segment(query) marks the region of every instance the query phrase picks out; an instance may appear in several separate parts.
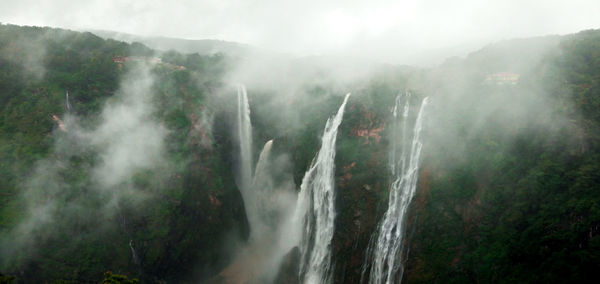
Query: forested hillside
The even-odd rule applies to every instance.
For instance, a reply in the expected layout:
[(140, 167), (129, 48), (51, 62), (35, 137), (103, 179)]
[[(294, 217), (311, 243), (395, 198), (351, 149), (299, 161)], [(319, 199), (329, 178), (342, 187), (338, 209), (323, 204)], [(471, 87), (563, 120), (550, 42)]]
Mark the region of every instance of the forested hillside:
[[(410, 93), (409, 106), (417, 110), (425, 96), (431, 100), (424, 113), (422, 156), (416, 195), (408, 212), (404, 278), (405, 283), (449, 283), (547, 282), (592, 283), (600, 264), (600, 31), (590, 30), (571, 35), (516, 40), (492, 44), (463, 58), (454, 58), (437, 67), (428, 69), (384, 66), (369, 72), (342, 67), (344, 74), (364, 74), (341, 78), (321, 67), (280, 68), (272, 62), (252, 67), (287, 71), (252, 82), (234, 81), (246, 59), (221, 53), (205, 55), (153, 50), (141, 44), (106, 40), (92, 34), (57, 29), (0, 25), (0, 272), (25, 283), (97, 283), (114, 273), (150, 283), (234, 283), (244, 273), (235, 261), (249, 241), (251, 230), (238, 186), (235, 120), (240, 116), (235, 84), (247, 83), (253, 144), (251, 149), (256, 162), (264, 144), (272, 139), (272, 187), (298, 192), (304, 175), (319, 149), (326, 121), (334, 114), (346, 93), (352, 92), (338, 133), (335, 160), (335, 229), (332, 242), (333, 283), (358, 283), (368, 278), (366, 252), (388, 204), (391, 177), (387, 168), (391, 143), (391, 116), (396, 96)], [(288, 252), (274, 274), (277, 283), (298, 283), (298, 249)], [(414, 122), (416, 112), (406, 118)]]
[[(160, 279), (182, 279), (193, 277), (224, 263), (227, 257), (220, 256), (222, 239), (229, 234), (243, 234), (245, 223), (238, 193), (231, 177), (228, 132), (216, 121), (214, 127), (201, 124), (207, 112), (203, 108), (216, 88), (220, 88), (219, 73), (225, 63), (220, 56), (205, 57), (193, 55), (166, 54), (160, 64), (145, 63), (155, 56), (153, 51), (139, 44), (127, 44), (111, 40), (104, 40), (92, 34), (52, 29), (3, 25), (0, 34), (2, 106), (1, 123), (2, 199), (1, 203), (2, 270), (27, 282), (62, 280), (80, 282), (99, 281), (108, 270), (152, 281)], [(159, 159), (161, 167), (149, 166), (143, 159), (126, 164), (106, 162), (109, 151), (128, 151), (133, 149), (110, 149), (111, 140), (123, 138), (119, 143), (139, 143), (153, 133), (134, 132), (149, 127), (159, 127), (167, 130), (155, 132), (165, 135)], [(111, 167), (106, 173), (118, 179), (108, 186), (96, 180), (97, 171), (103, 167)], [(136, 106), (138, 97), (127, 97), (129, 92), (145, 92), (149, 102)], [(93, 142), (89, 136), (97, 136), (106, 131), (105, 141)], [(140, 117), (128, 117), (129, 112), (144, 111)], [(144, 119), (159, 121), (154, 125), (144, 125)], [(123, 57), (134, 59), (123, 63), (114, 62)], [(142, 137), (127, 138), (130, 131)], [(119, 116), (112, 123), (107, 115)], [(186, 68), (177, 68), (175, 64), (185, 64)], [(70, 110), (66, 108), (68, 91)], [(131, 258), (134, 248), (137, 259)], [(127, 155), (126, 159), (141, 159)], [(206, 142), (214, 138), (217, 143)], [(205, 128), (214, 130), (209, 134)]]
[[(559, 38), (544, 38), (518, 44), (504, 43), (495, 49), (505, 49), (502, 57), (490, 47), (473, 54), (459, 64), (442, 67), (443, 72), (463, 75), (468, 82), (458, 88), (454, 82), (444, 82), (446, 97), (455, 96), (461, 105), (457, 112), (443, 115), (449, 132), (435, 138), (442, 142), (428, 141), (428, 145), (439, 144), (426, 152), (421, 173), (420, 187), (412, 215), (413, 227), (406, 283), (495, 283), (499, 282), (552, 283), (594, 283), (594, 273), (600, 268), (600, 210), (599, 133), (600, 35), (599, 31), (586, 31)], [(517, 85), (501, 86), (477, 83), (485, 80), (481, 74), (500, 71), (522, 72)], [(533, 47), (548, 39), (553, 43), (549, 46), (523, 58), (523, 45)]]

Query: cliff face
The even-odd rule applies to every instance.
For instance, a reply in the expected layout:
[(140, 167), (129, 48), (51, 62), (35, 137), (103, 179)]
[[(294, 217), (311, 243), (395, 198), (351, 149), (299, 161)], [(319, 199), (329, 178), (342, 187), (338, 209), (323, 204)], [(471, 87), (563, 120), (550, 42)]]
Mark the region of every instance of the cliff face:
[[(225, 111), (208, 107), (218, 97), (215, 90), (220, 84), (218, 74), (200, 70), (202, 64), (217, 57), (206, 57), (201, 64), (188, 64), (188, 69), (173, 69), (169, 65), (144, 62), (125, 62), (120, 65), (111, 60), (116, 56), (151, 56), (153, 51), (139, 45), (103, 40), (89, 33), (79, 33), (55, 29), (1, 25), (0, 30), (0, 157), (1, 194), (0, 211), (0, 270), (18, 277), (21, 282), (38, 283), (60, 280), (79, 282), (98, 282), (108, 270), (147, 281), (196, 279), (210, 276), (229, 262), (230, 254), (224, 249), (247, 237), (248, 228), (241, 198), (233, 182), (229, 126), (222, 120), (213, 123), (213, 116), (226, 117)], [(98, 174), (102, 169), (109, 172), (104, 178), (127, 177), (110, 184)], [(149, 151), (131, 155), (148, 145), (160, 149), (160, 156)], [(124, 152), (105, 150), (132, 146)], [(221, 63), (214, 59), (210, 65), (214, 67)]]
[[(331, 86), (324, 80), (305, 83), (290, 98), (258, 88), (249, 90), (255, 158), (263, 142), (273, 139), (274, 184), (297, 189), (318, 148), (325, 121), (338, 108), (343, 88), (353, 90), (338, 135), (335, 166), (336, 217), (333, 241), (333, 280), (337, 283), (359, 283), (366, 250), (387, 206), (390, 185), (389, 162), (391, 107), (399, 90), (412, 89), (415, 103), (427, 95), (432, 101), (423, 130), (424, 149), (417, 190), (407, 217), (405, 283), (524, 282), (591, 282), (598, 268), (600, 245), (600, 167), (599, 62), (600, 36), (595, 30), (550, 41), (552, 46), (530, 50), (536, 62), (527, 62), (522, 55), (504, 60), (519, 51), (489, 49), (462, 60), (454, 60), (431, 70), (377, 74), (367, 82)], [(94, 283), (108, 270), (152, 282), (237, 281), (236, 275), (252, 275), (248, 258), (232, 263), (250, 235), (243, 202), (234, 180), (233, 118), (236, 114), (234, 92), (223, 80), (230, 59), (220, 55), (208, 56), (163, 53), (162, 64), (149, 66), (152, 111), (143, 121), (154, 121), (164, 132), (164, 159), (154, 167), (133, 172), (126, 182), (99, 192), (94, 173), (104, 157), (100, 149), (112, 140), (90, 145), (88, 137), (101, 122), (103, 108), (119, 103), (120, 86), (135, 69), (136, 62), (112, 62), (114, 56), (153, 56), (153, 51), (140, 45), (106, 41), (92, 35), (42, 28), (0, 27), (0, 50), (0, 60), (0, 250), (0, 270), (27, 282), (62, 280)], [(47, 208), (52, 221), (25, 233), (13, 234), (32, 209)], [(287, 254), (277, 278), (277, 283), (297, 283), (298, 257), (296, 248)], [(521, 75), (515, 85), (482, 84), (487, 75), (513, 70)], [(47, 48), (40, 59), (45, 70), (27, 64), (29, 43), (42, 43)], [(65, 110), (65, 92), (68, 88), (73, 109)], [(250, 250), (251, 257), (262, 253)]]
[(337, 283), (359, 283), (361, 275), (361, 270), (371, 235), (376, 229), (378, 221), (385, 209), (382, 205), (387, 198), (388, 186), (386, 182), (388, 172), (387, 165), (388, 161), (387, 140), (381, 137), (387, 134), (385, 130), (385, 122), (388, 118), (386, 113), (376, 113), (360, 101), (350, 105), (346, 115), (347, 119), (342, 125), (339, 140), (338, 153), (345, 153), (336, 157), (336, 186), (337, 198), (336, 207), (337, 211), (336, 228), (333, 241), (333, 247), (335, 263), (334, 278)]
[[(544, 47), (540, 55), (514, 65), (482, 66), (472, 63), (481, 59), (481, 54), (468, 58), (461, 64), (441, 66), (442, 71), (454, 74), (453, 80), (434, 72), (428, 80), (436, 82), (437, 94), (431, 93), (432, 104), (424, 131), (424, 150), (417, 191), (407, 217), (407, 257), (405, 266), (404, 281), (410, 283), (449, 282), (453, 283), (514, 281), (543, 282), (559, 279), (577, 282), (593, 282), (593, 271), (599, 267), (596, 261), (598, 212), (592, 204), (598, 200), (597, 175), (589, 173), (597, 164), (598, 117), (588, 108), (596, 102), (591, 96), (597, 93), (597, 72), (592, 67), (600, 39), (597, 31), (570, 36)], [(387, 164), (388, 134), (385, 125), (390, 113), (360, 100), (351, 106), (340, 137), (336, 173), (338, 196), (338, 215), (334, 245), (336, 263), (335, 280), (340, 283), (359, 282), (366, 248), (387, 205), (389, 186)], [(522, 71), (518, 84), (508, 86), (493, 86), (482, 84), (480, 78), (500, 67)], [(569, 265), (567, 259), (579, 265)]]
[[(472, 62), (481, 60), (481, 53), (465, 60), (466, 65), (446, 66), (448, 72), (467, 76), (467, 80), (441, 83), (447, 90), (447, 95), (438, 97), (444, 107), (435, 109), (434, 124), (447, 129), (440, 136), (433, 131), (425, 146), (421, 182), (411, 214), (415, 228), (410, 240), (410, 250), (405, 277), (407, 283), (523, 282), (538, 283), (558, 281), (585, 283), (593, 282), (593, 271), (598, 269), (594, 229), (600, 215), (591, 203), (599, 200), (595, 175), (588, 175), (588, 171), (597, 164), (597, 154), (584, 155), (590, 145), (597, 145), (598, 119), (586, 110), (592, 93), (592, 85), (597, 84), (597, 71), (591, 71), (598, 61), (588, 60), (599, 56), (594, 51), (600, 44), (598, 31), (589, 31), (562, 38), (559, 45), (547, 50), (539, 61), (521, 61), (514, 67), (524, 71), (516, 85), (512, 87), (488, 86), (468, 81), (468, 76), (478, 77), (487, 66), (478, 66)], [(452, 106), (452, 96), (458, 105), (469, 105), (468, 109), (457, 107), (455, 114), (444, 110)], [(510, 64), (504, 62), (503, 68), (511, 68)]]

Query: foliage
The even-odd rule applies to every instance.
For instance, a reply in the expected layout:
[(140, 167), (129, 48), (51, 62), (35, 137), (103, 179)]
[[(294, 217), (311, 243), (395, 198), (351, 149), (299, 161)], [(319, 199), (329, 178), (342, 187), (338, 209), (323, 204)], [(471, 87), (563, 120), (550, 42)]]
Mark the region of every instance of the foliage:
[(133, 279), (129, 280), (126, 276), (115, 274), (109, 271), (108, 271), (104, 274), (105, 278), (102, 280), (101, 284), (136, 284), (140, 282), (136, 279)]
[(419, 220), (411, 246), (407, 282), (412, 283), (516, 282), (537, 283), (557, 282), (566, 283), (594, 283), (594, 274), (600, 267), (597, 261), (600, 255), (595, 247), (598, 237), (600, 193), (598, 186), (598, 132), (599, 128), (598, 111), (594, 106), (599, 94), (594, 88), (598, 81), (600, 32), (587, 31), (560, 39), (559, 52), (554, 51), (542, 58), (531, 73), (522, 74), (518, 86), (508, 88), (468, 85), (464, 93), (480, 96), (487, 93), (482, 99), (494, 102), (490, 91), (507, 96), (518, 94), (510, 100), (524, 100), (530, 94), (540, 93), (544, 96), (537, 106), (548, 105), (543, 112), (534, 113), (530, 111), (506, 128), (501, 128), (508, 117), (505, 113), (497, 113), (482, 120), (468, 110), (461, 112), (464, 118), (445, 118), (465, 129), (479, 129), (458, 138), (451, 138), (444, 143), (465, 145), (458, 163), (452, 153), (440, 155), (430, 148), (423, 166), (435, 173), (427, 190), (426, 204), (418, 204), (414, 213)]
[[(209, 149), (198, 141), (202, 130), (195, 126), (208, 110), (207, 96), (221, 85), (219, 74), (207, 73), (221, 68), (222, 56), (203, 57), (181, 55), (185, 64), (193, 61), (195, 65), (182, 68), (166, 63), (155, 64), (152, 69), (154, 80), (152, 103), (157, 106), (153, 118), (164, 123), (169, 130), (166, 140), (167, 164), (154, 171), (143, 171), (135, 174), (131, 185), (143, 192), (150, 207), (142, 206), (135, 197), (120, 199), (119, 204), (108, 206), (112, 198), (104, 194), (96, 194), (90, 171), (99, 161), (97, 151), (88, 147), (81, 153), (64, 156), (60, 147), (69, 147), (69, 136), (60, 131), (52, 115), (64, 120), (74, 115), (83, 129), (94, 128), (99, 122), (101, 109), (115, 94), (124, 75), (134, 69), (137, 63), (153, 57), (155, 52), (142, 45), (104, 40), (92, 34), (46, 28), (0, 25), (0, 239), (13, 238), (9, 234), (28, 214), (27, 203), (51, 199), (54, 205), (55, 222), (30, 233), (36, 237), (24, 235), (18, 237), (24, 239), (35, 238), (35, 252), (18, 250), (10, 252), (11, 257), (0, 261), (3, 270), (13, 272), (22, 271), (26, 282), (44, 282), (48, 281), (87, 282), (100, 278), (106, 268), (141, 277), (146, 281), (196, 277), (195, 264), (199, 263), (211, 273), (226, 262), (227, 256), (219, 255), (225, 235), (231, 236), (231, 229), (243, 226), (244, 215), (240, 210), (240, 198), (230, 173), (231, 165), (222, 157), (231, 155), (229, 149), (219, 144)], [(25, 196), (32, 179), (49, 170), (66, 188), (50, 184), (39, 185), (32, 196)], [(69, 114), (65, 107), (65, 94), (68, 90), (73, 111)], [(112, 61), (120, 56), (136, 59), (122, 63)], [(132, 259), (130, 244), (135, 248), (140, 264)], [(215, 197), (221, 203), (217, 209), (210, 203)], [(224, 132), (216, 127), (215, 133)], [(103, 212), (110, 207), (111, 213)]]
[(17, 278), (15, 276), (5, 275), (4, 275), (0, 273), (0, 284), (12, 284), (17, 282)]
[[(386, 155), (391, 142), (388, 126), (395, 95), (410, 87), (413, 107), (426, 95), (432, 98), (423, 135), (425, 143), (418, 191), (409, 218), (409, 256), (404, 280), (411, 283), (518, 282), (591, 282), (600, 262), (600, 31), (587, 31), (573, 35), (502, 43), (486, 47), (463, 60), (457, 58), (437, 68), (400, 72), (392, 67), (350, 86), (331, 86), (322, 83), (306, 84), (298, 91), (301, 95), (284, 97), (264, 90), (249, 90), (253, 128), (255, 158), (266, 140), (275, 139), (273, 153), (289, 159), (294, 182), (297, 187), (318, 150), (325, 121), (334, 114), (343, 99), (340, 89), (353, 89), (338, 135), (335, 172), (337, 217), (333, 245), (336, 282), (359, 282), (366, 247), (387, 205), (389, 181)], [(235, 114), (235, 92), (222, 81), (233, 62), (225, 55), (182, 54), (172, 50), (159, 54), (139, 43), (128, 44), (83, 33), (47, 28), (0, 25), (0, 238), (4, 238), (26, 217), (24, 189), (39, 167), (46, 167), (68, 187), (45, 184), (37, 201), (55, 198), (57, 219), (70, 222), (57, 222), (35, 233), (35, 254), (14, 250), (13, 259), (2, 267), (3, 271), (23, 276), (25, 282), (92, 282), (105, 276), (103, 283), (135, 283), (125, 277), (104, 271), (108, 269), (139, 278), (144, 282), (209, 280), (228, 264), (233, 255), (222, 251), (248, 239), (248, 227), (241, 198), (235, 184), (232, 127)], [(60, 155), (57, 146), (69, 147), (67, 136), (59, 130), (51, 115), (66, 118), (65, 93), (69, 91), (73, 112), (84, 130), (98, 125), (103, 105), (111, 101), (126, 73), (158, 55), (162, 62), (153, 65), (152, 117), (167, 129), (166, 164), (157, 169), (136, 172), (129, 185), (138, 189), (147, 197), (142, 204), (132, 197), (119, 200), (108, 215), (97, 210), (112, 202), (110, 196), (90, 193), (94, 190), (90, 169), (101, 159), (93, 148), (67, 157)], [(488, 73), (505, 71), (522, 72), (518, 85), (492, 86), (481, 83)], [(120, 57), (134, 58), (125, 62), (114, 61)], [(297, 275), (284, 270), (282, 275)]]

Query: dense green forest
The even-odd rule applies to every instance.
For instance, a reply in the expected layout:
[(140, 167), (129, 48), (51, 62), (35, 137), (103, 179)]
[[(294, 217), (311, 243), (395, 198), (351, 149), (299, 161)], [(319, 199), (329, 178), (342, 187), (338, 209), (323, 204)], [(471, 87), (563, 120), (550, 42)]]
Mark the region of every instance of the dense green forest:
[[(600, 226), (599, 154), (598, 142), (599, 126), (598, 113), (600, 73), (600, 32), (586, 31), (563, 37), (558, 41), (554, 38), (543, 38), (536, 41), (552, 41), (551, 47), (538, 51), (534, 64), (508, 60), (491, 47), (470, 56), (459, 66), (447, 66), (446, 72), (462, 72), (476, 79), (480, 72), (507, 70), (522, 73), (517, 86), (501, 88), (478, 84), (469, 84), (459, 90), (446, 89), (448, 94), (459, 91), (467, 102), (477, 101), (480, 110), (469, 110), (473, 105), (465, 105), (461, 112), (443, 116), (460, 132), (460, 137), (446, 136), (439, 152), (454, 148), (448, 145), (462, 145), (463, 150), (439, 154), (433, 149), (426, 151), (421, 174), (421, 186), (413, 214), (415, 230), (412, 241), (407, 283), (517, 282), (538, 283), (594, 283), (594, 272), (600, 268), (599, 232)], [(512, 49), (503, 51), (510, 57), (520, 57), (522, 48), (509, 42)], [(485, 65), (479, 59), (488, 55)]]
[[(221, 133), (227, 131), (215, 123), (214, 133), (217, 141), (212, 148), (202, 146), (198, 140), (189, 137), (206, 135), (201, 130), (190, 131), (192, 123), (198, 123), (211, 90), (220, 86), (219, 73), (225, 63), (220, 56), (205, 57), (168, 53), (163, 56), (164, 63), (153, 66), (150, 71), (155, 78), (148, 88), (153, 103), (162, 105), (148, 114), (170, 130), (166, 140), (168, 156), (163, 162), (169, 165), (162, 168), (141, 168), (131, 175), (131, 184), (114, 185), (124, 192), (129, 187), (136, 187), (132, 193), (121, 196), (117, 203), (108, 205), (115, 196), (98, 189), (91, 170), (100, 163), (98, 150), (75, 137), (76, 128), (93, 129), (102, 121), (102, 106), (119, 95), (120, 81), (127, 74), (137, 71), (144, 62), (115, 63), (113, 57), (152, 57), (154, 52), (139, 44), (127, 44), (111, 40), (104, 40), (90, 33), (79, 33), (55, 29), (2, 25), (1, 29), (2, 105), (2, 152), (2, 195), (1, 220), (3, 243), (3, 270), (28, 282), (59, 280), (81, 282), (101, 280), (104, 272), (109, 270), (150, 279), (169, 279), (188, 276), (226, 261), (219, 257), (219, 235), (229, 234), (229, 227), (244, 229), (244, 219), (230, 172), (227, 136)], [(21, 232), (18, 224), (32, 219), (42, 223)], [(223, 199), (222, 210), (212, 210), (210, 198)], [(130, 244), (138, 250), (140, 265), (131, 259)], [(35, 206), (50, 206), (49, 212), (29, 212)], [(68, 112), (65, 107), (65, 92), (70, 94), (72, 111)], [(67, 126), (66, 132), (60, 129), (53, 115), (61, 118)], [(174, 64), (183, 64), (187, 67), (180, 71)], [(67, 120), (77, 120), (80, 125), (69, 124)], [(200, 169), (213, 169), (217, 175)], [(51, 216), (31, 216), (27, 214), (46, 214)], [(143, 83), (137, 78), (133, 85)], [(49, 222), (36, 219), (52, 218)], [(197, 268), (196, 263), (207, 264)]]
[[(409, 212), (405, 283), (491, 283), (506, 282), (545, 283), (549, 282), (592, 283), (600, 262), (600, 31), (590, 30), (571, 35), (514, 40), (492, 44), (463, 58), (452, 58), (436, 68), (413, 68), (385, 66), (354, 80), (338, 80), (321, 69), (304, 78), (306, 70), (292, 70), (286, 75), (305, 79), (289, 90), (248, 83), (255, 157), (267, 140), (274, 139), (273, 154), (281, 164), (274, 175), (278, 185), (290, 181), (296, 189), (317, 151), (325, 122), (337, 109), (345, 93), (353, 92), (338, 134), (335, 174), (337, 215), (333, 240), (334, 282), (359, 284), (367, 246), (387, 205), (389, 185), (388, 160), (390, 112), (399, 93), (411, 92), (411, 104), (417, 106), (425, 96), (430, 98), (423, 135), (424, 147), (417, 192)], [(138, 279), (143, 283), (178, 283), (217, 282), (248, 238), (249, 227), (232, 168), (236, 162), (232, 142), (237, 99), (230, 75), (245, 59), (227, 54), (201, 55), (175, 51), (155, 51), (139, 43), (125, 43), (86, 33), (47, 28), (0, 25), (0, 257), (0, 282), (49, 283), (118, 283)], [(296, 283), (297, 252), (288, 254), (276, 279), (282, 283)], [(519, 78), (507, 84), (490, 80), (490, 74), (513, 73)]]

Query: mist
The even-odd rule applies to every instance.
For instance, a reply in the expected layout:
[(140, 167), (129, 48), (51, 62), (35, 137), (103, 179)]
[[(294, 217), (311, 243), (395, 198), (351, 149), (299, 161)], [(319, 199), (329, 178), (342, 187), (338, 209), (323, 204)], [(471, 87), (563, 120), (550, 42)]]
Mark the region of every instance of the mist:
[(0, 270), (25, 282), (63, 281), (92, 282), (113, 277), (137, 278), (146, 283), (393, 283), (591, 282), (597, 267), (600, 227), (598, 184), (600, 141), (599, 91), (600, 5), (597, 1), (442, 1), (437, 0), (349, 2), (345, 1), (180, 1), (173, 3), (134, 1), (26, 1), (0, 3), (0, 30), (0, 210)]
[[(569, 92), (562, 93), (556, 86), (566, 74), (539, 73), (555, 64), (556, 56), (561, 53), (561, 38), (554, 36), (508, 40), (488, 45), (462, 58), (449, 58), (437, 68), (432, 69), (390, 66), (363, 61), (341, 60), (319, 57), (296, 59), (277, 57), (259, 57), (243, 58), (235, 63), (225, 77), (228, 82), (244, 82), (248, 89), (251, 109), (259, 111), (253, 117), (253, 122), (268, 123), (267, 132), (275, 136), (304, 131), (307, 127), (306, 117), (314, 113), (310, 111), (320, 105), (331, 113), (331, 101), (340, 99), (342, 93), (352, 91), (361, 103), (366, 103), (391, 113), (394, 97), (405, 92), (414, 94), (410, 100), (411, 108), (418, 108), (418, 102), (428, 95), (430, 102), (424, 119), (423, 134), (423, 167), (428, 171), (434, 171), (440, 179), (453, 180), (452, 173), (472, 167), (493, 171), (501, 158), (512, 155), (523, 143), (523, 139), (531, 139), (543, 147), (564, 142), (566, 152), (576, 153), (584, 147), (581, 137), (562, 137), (566, 128), (578, 133), (584, 131), (573, 120), (581, 114), (563, 111), (570, 108)], [(509, 83), (493, 81), (490, 76), (503, 72), (515, 74), (517, 79)], [(389, 117), (381, 117), (384, 122), (383, 135), (389, 135)], [(383, 138), (384, 143), (398, 143), (388, 136)], [(477, 196), (465, 204), (480, 202)], [(292, 254), (293, 245), (282, 250)], [(350, 107), (349, 113), (357, 115), (356, 110)], [(479, 156), (480, 151), (487, 152), (485, 156)], [(260, 271), (252, 266), (253, 271)]]
[[(111, 30), (146, 36), (162, 36), (192, 39), (216, 39), (246, 43), (265, 49), (301, 56), (314, 55), (342, 55), (398, 64), (427, 65), (437, 64), (450, 56), (463, 56), (475, 47), (488, 43), (510, 38), (569, 33), (599, 26), (600, 5), (595, 1), (580, 0), (567, 2), (561, 1), (497, 1), (485, 3), (469, 0), (456, 1), (451, 4), (436, 0), (403, 2), (380, 0), (367, 3), (339, 1), (302, 1), (261, 1), (250, 4), (238, 0), (224, 1), (179, 1), (175, 3), (149, 3), (142, 1), (88, 1), (82, 3), (65, 0), (39, 3), (39, 1), (4, 2), (0, 7), (0, 19), (12, 23), (26, 25), (52, 26), (83, 30)], [(176, 18), (169, 26), (162, 24)], [(62, 7), (68, 7), (67, 14)]]
[(20, 199), (25, 213), (15, 228), (4, 236), (1, 243), (2, 267), (5, 269), (17, 264), (25, 263), (36, 256), (38, 244), (50, 239), (67, 237), (65, 245), (69, 246), (69, 239), (73, 237), (73, 243), (77, 243), (78, 227), (84, 220), (95, 219), (96, 227), (91, 230), (101, 235), (118, 214), (123, 214), (119, 206), (124, 202), (140, 207), (151, 193), (135, 184), (134, 176), (146, 172), (157, 172), (155, 182), (160, 182), (162, 177), (168, 176), (170, 166), (165, 158), (165, 138), (168, 132), (162, 123), (152, 118), (153, 110), (153, 77), (150, 73), (150, 66), (139, 65), (124, 76), (119, 89), (114, 97), (105, 104), (95, 124), (90, 127), (84, 127), (76, 114), (67, 112), (55, 118), (56, 126), (52, 134), (54, 142), (51, 157), (38, 161), (22, 186)]

